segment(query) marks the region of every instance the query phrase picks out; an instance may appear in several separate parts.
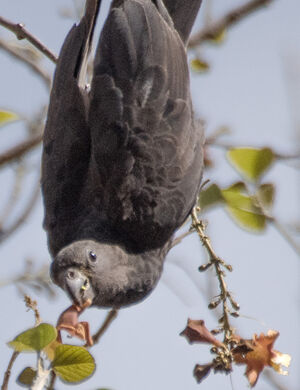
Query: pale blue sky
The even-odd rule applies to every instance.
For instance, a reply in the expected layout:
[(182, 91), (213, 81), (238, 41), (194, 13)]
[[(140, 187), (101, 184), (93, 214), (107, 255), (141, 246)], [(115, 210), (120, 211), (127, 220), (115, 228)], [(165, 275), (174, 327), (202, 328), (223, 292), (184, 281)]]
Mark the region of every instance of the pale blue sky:
[[(282, 152), (295, 152), (299, 146), (296, 142), (295, 127), (300, 111), (299, 91), (300, 87), (300, 51), (300, 4), (298, 0), (276, 0), (271, 6), (250, 17), (229, 31), (226, 41), (221, 47), (205, 47), (202, 53), (211, 64), (209, 75), (192, 75), (192, 89), (195, 112), (207, 122), (207, 133), (224, 124), (230, 126), (234, 134), (227, 140), (238, 145), (271, 146)], [(211, 358), (207, 346), (190, 345), (178, 335), (185, 325), (187, 317), (205, 320), (209, 329), (216, 326), (216, 319), (207, 308), (207, 300), (200, 291), (210, 291), (211, 275), (197, 273), (198, 265), (205, 261), (205, 254), (194, 235), (169, 254), (162, 279), (153, 294), (141, 304), (123, 310), (109, 331), (92, 351), (98, 366), (96, 373), (88, 382), (73, 387), (84, 390), (94, 390), (98, 387), (107, 387), (116, 390), (199, 389), (192, 375), (194, 364), (207, 362)], [(275, 345), (276, 349), (291, 354), (293, 358), (289, 377), (278, 378), (288, 390), (297, 390), (299, 386), (299, 261), (294, 252), (277, 232), (271, 227), (262, 235), (249, 234), (236, 227), (222, 211), (216, 210), (206, 214), (209, 225), (209, 234), (218, 253), (235, 267), (233, 274), (228, 276), (228, 284), (241, 306), (241, 314), (246, 316), (232, 322), (245, 337), (272, 329), (279, 330), (281, 334)], [(25, 23), (27, 28), (57, 53), (73, 21), (61, 18), (57, 12), (60, 7), (72, 6), (72, 0), (54, 0), (45, 2), (40, 0), (2, 0), (0, 14), (14, 21)], [(9, 108), (29, 116), (35, 113), (41, 104), (47, 105), (48, 95), (42, 83), (26, 68), (0, 51), (0, 107)], [(1, 280), (11, 276), (23, 269), (24, 258), (32, 257), (37, 265), (49, 262), (45, 236), (42, 226), (43, 211), (40, 201), (26, 225), (0, 247)], [(0, 380), (12, 351), (4, 344), (18, 333), (33, 324), (32, 314), (26, 312), (21, 298), (13, 286), (0, 289), (2, 308), (2, 321), (0, 327)], [(299, 173), (288, 165), (278, 163), (266, 176), (266, 181), (274, 181), (277, 186), (275, 213), (284, 223), (299, 221)], [(53, 322), (69, 303), (64, 293), (58, 291), (58, 298), (54, 300), (31, 293), (32, 297), (38, 300), (43, 321)], [(223, 185), (228, 185), (239, 177), (225, 162), (222, 151), (213, 151), (217, 164), (213, 171), (207, 172), (206, 177)], [(1, 152), (24, 134), (21, 123), (1, 129)], [(212, 375), (200, 385), (201, 390), (216, 388), (231, 389), (230, 378), (222, 375)], [(0, 172), (1, 205), (7, 197), (13, 166)], [(14, 378), (26, 364), (35, 364), (33, 355), (28, 354), (20, 357), (14, 367), (10, 389), (15, 389)], [(214, 10), (216, 17), (234, 6), (246, 2), (229, 0), (221, 2), (214, 0)], [(248, 389), (243, 373), (245, 368), (238, 368), (232, 375), (234, 389)], [(93, 308), (85, 315), (94, 331), (104, 316), (104, 312)], [(257, 383), (256, 390), (268, 390), (273, 388), (262, 379)], [(0, 27), (0, 36), (14, 40), (14, 36)], [(297, 74), (292, 83), (287, 84), (288, 74), (291, 69)], [(31, 158), (32, 164), (39, 164), (39, 150)], [(109, 3), (105, 1), (100, 15), (102, 21)], [(64, 384), (57, 382), (57, 390), (68, 388)], [(47, 59), (44, 64), (52, 71), (54, 67)], [(29, 195), (32, 182), (28, 181), (26, 187)]]

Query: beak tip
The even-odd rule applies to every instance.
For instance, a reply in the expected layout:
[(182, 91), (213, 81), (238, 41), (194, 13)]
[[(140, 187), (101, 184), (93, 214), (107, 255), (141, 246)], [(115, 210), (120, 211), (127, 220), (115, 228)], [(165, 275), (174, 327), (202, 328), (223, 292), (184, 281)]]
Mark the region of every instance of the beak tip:
[(85, 306), (86, 302), (91, 302), (93, 297), (93, 293), (92, 289), (90, 285), (89, 279), (83, 272), (78, 269), (74, 268), (70, 268), (65, 271), (64, 279), (65, 281), (65, 289), (73, 302), (81, 307)]

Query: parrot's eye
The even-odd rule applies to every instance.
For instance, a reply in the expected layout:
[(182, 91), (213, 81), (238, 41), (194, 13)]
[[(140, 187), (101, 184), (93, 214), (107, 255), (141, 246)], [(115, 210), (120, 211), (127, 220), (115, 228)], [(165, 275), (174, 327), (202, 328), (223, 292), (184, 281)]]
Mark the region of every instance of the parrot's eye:
[(97, 259), (97, 255), (92, 251), (89, 252), (89, 257), (92, 262), (95, 262)]

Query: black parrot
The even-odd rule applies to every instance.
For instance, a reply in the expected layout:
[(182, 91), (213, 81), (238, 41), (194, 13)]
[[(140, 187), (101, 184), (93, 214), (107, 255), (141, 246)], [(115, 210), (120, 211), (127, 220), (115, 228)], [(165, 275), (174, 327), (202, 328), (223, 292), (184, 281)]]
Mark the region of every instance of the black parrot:
[(190, 32), (202, 0), (114, 0), (103, 28), (96, 52), (90, 90), (85, 87), (85, 65), (100, 4), (99, 0), (87, 0), (85, 13), (80, 23), (72, 28), (64, 42), (57, 64), (44, 136), (42, 166), (42, 188), (45, 210), (44, 224), (48, 237), (49, 250), (54, 259), (51, 266), (51, 276), (54, 282), (65, 290), (75, 304), (82, 308), (88, 300), (95, 306), (116, 308), (138, 302), (150, 293), (160, 278), (165, 257), (171, 246), (173, 234), (185, 221), (196, 201), (203, 170), (203, 131), (194, 118), (190, 94), (186, 47)]

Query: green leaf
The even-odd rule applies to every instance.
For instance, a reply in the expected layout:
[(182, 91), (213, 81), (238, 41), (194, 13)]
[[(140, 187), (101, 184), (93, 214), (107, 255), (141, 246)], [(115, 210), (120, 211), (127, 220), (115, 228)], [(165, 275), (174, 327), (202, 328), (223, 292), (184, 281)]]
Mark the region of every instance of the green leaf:
[(78, 382), (83, 380), (90, 376), (94, 372), (95, 368), (95, 363), (93, 358), (91, 354), (83, 347), (68, 345), (62, 345), (57, 347), (55, 351), (55, 357), (52, 363), (52, 367), (57, 375), (63, 380), (67, 382)]
[(256, 207), (252, 198), (236, 191), (233, 191), (229, 189), (223, 189), (222, 192), (224, 198), (227, 205), (228, 206), (241, 209), (241, 210), (253, 212), (258, 213), (260, 213), (259, 209)]
[(247, 194), (247, 190), (246, 186), (244, 182), (238, 181), (240, 182), (233, 183), (232, 185), (222, 191), (242, 193)]
[(57, 338), (57, 333), (56, 328), (49, 324), (43, 323), (38, 326), (30, 329), (20, 334), (12, 341), (7, 344), (14, 349), (19, 352), (25, 352), (40, 351), (44, 348), (54, 340)]
[(242, 227), (249, 230), (260, 231), (264, 230), (266, 225), (266, 217), (262, 213), (260, 209), (256, 206), (254, 198), (246, 195), (241, 192), (244, 187), (240, 184), (236, 183), (236, 184), (226, 189), (222, 190), (222, 194), (225, 200), (226, 204), (226, 210), (236, 223)]
[(19, 382), (19, 384), (27, 387), (32, 385), (37, 373), (36, 370), (30, 367), (26, 367), (17, 378), (17, 382)]
[(266, 226), (266, 218), (265, 216), (254, 213), (240, 209), (228, 206), (226, 209), (230, 216), (234, 219), (237, 224), (246, 229), (258, 232), (264, 230)]
[(225, 28), (220, 30), (219, 30), (217, 34), (209, 40), (211, 43), (218, 44), (218, 45), (223, 43), (226, 37), (226, 34), (227, 32)]
[(258, 199), (264, 207), (268, 210), (269, 210), (272, 208), (274, 200), (275, 194), (275, 187), (274, 185), (270, 183), (265, 183), (267, 184), (262, 184), (258, 189), (256, 195)]
[(252, 181), (258, 181), (264, 172), (271, 166), (274, 161), (275, 157), (273, 151), (269, 148), (258, 149), (254, 148), (231, 148), (227, 153), (227, 157), (236, 170), (242, 174), (246, 178)]
[(19, 119), (19, 116), (15, 113), (8, 111), (0, 110), (0, 127), (3, 126), (8, 123), (15, 121)]
[(198, 58), (194, 58), (196, 59), (191, 60), (191, 66), (192, 70), (198, 73), (202, 73), (206, 72), (210, 69), (210, 65), (205, 60)]
[(199, 195), (199, 205), (202, 210), (209, 207), (214, 206), (218, 203), (224, 202), (224, 199), (220, 188), (216, 184), (212, 184), (204, 190), (201, 191)]
[(55, 351), (57, 347), (61, 345), (61, 343), (56, 340), (58, 339), (55, 339), (44, 348), (43, 351), (46, 355), (49, 360), (52, 361), (54, 359), (55, 355)]

